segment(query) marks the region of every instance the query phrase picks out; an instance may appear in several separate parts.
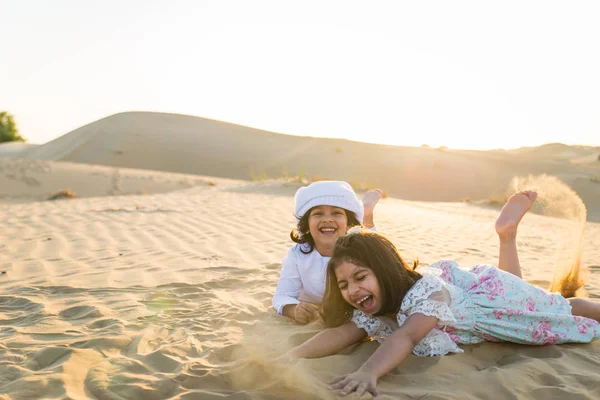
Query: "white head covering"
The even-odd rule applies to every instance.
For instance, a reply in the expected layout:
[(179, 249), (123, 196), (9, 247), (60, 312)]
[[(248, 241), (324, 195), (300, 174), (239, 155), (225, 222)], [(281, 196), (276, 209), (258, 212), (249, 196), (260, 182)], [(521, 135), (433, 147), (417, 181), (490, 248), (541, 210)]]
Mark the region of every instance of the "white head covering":
[(313, 207), (321, 205), (333, 206), (343, 208), (354, 213), (358, 221), (362, 224), (364, 214), (363, 205), (352, 188), (347, 182), (341, 181), (319, 181), (306, 186), (302, 187), (296, 192), (294, 200), (295, 208), (295, 215), (298, 221)]

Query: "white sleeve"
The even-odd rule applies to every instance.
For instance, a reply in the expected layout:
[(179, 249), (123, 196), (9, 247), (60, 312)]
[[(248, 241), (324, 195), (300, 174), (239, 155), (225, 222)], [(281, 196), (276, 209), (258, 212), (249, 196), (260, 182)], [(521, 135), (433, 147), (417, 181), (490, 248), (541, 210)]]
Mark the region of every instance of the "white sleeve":
[(384, 324), (378, 319), (373, 317), (369, 317), (361, 311), (356, 309), (353, 312), (353, 316), (351, 320), (357, 327), (365, 330), (367, 334), (372, 340), (376, 340), (380, 343), (382, 343), (386, 337), (392, 333), (391, 329)]
[(285, 305), (292, 304), (300, 304), (298, 299), (302, 283), (299, 271), (297, 259), (296, 255), (294, 253), (294, 246), (292, 246), (288, 252), (287, 256), (283, 260), (279, 279), (272, 302), (273, 306), (279, 315), (282, 315), (282, 312)]
[(409, 316), (413, 314), (418, 313), (428, 316), (432, 316), (438, 318), (438, 325), (450, 325), (456, 323), (456, 320), (450, 308), (451, 296), (447, 289), (443, 286), (439, 286), (439, 290), (431, 293), (425, 298), (417, 299), (408, 312)]
[(413, 349), (413, 353), (418, 356), (431, 356), (444, 355), (452, 352), (459, 353), (463, 351), (452, 340), (447, 333), (439, 328), (443, 326), (456, 324), (456, 320), (450, 307), (452, 300), (451, 295), (441, 279), (435, 275), (431, 274), (425, 274), (406, 295), (403, 301), (403, 313), (398, 315), (398, 322), (401, 326), (411, 315), (419, 313), (428, 316), (432, 316), (438, 319), (437, 327), (431, 330)]

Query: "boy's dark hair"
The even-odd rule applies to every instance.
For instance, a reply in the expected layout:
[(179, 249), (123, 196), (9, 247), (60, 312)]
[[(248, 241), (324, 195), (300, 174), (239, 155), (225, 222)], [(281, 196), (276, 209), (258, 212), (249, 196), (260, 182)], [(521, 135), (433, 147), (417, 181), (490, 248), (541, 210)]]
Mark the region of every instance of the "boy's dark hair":
[[(311, 253), (314, 249), (315, 244), (314, 239), (310, 233), (309, 226), (309, 222), (308, 222), (310, 214), (314, 208), (319, 206), (315, 206), (308, 210), (299, 221), (298, 227), (293, 229), (290, 233), (291, 240), (305, 246), (300, 246), (300, 250), (305, 254)], [(347, 228), (349, 229), (354, 226), (361, 225), (353, 212), (342, 208), (345, 211), (347, 219)], [(308, 252), (303, 250), (308, 246)]]
[(326, 326), (331, 327), (339, 326), (352, 319), (354, 308), (345, 301), (338, 286), (335, 272), (335, 268), (344, 262), (349, 262), (372, 270), (378, 282), (381, 293), (381, 308), (376, 315), (396, 314), (399, 310), (403, 299), (407, 291), (423, 276), (415, 271), (419, 260), (414, 261), (412, 267), (403, 260), (395, 246), (382, 235), (371, 231), (364, 230), (340, 237), (336, 242), (332, 256), (327, 266), (326, 283), (326, 289), (321, 310), (321, 315)]

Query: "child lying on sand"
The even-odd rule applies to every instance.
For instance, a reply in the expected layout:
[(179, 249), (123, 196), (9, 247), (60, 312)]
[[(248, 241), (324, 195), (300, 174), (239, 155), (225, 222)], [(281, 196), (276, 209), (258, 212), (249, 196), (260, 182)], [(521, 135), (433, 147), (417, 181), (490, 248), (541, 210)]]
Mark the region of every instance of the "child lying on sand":
[(476, 344), (484, 341), (507, 342), (536, 345), (567, 343), (585, 343), (600, 338), (600, 304), (581, 298), (565, 298), (557, 293), (550, 293), (520, 279), (520, 268), (515, 242), (518, 224), (536, 198), (535, 192), (525, 191), (512, 196), (503, 209), (495, 226), (500, 238), (500, 266), (509, 273), (490, 265), (483, 264), (462, 270), (454, 261), (444, 260), (422, 269), (407, 265), (393, 244), (380, 234), (357, 229), (338, 239), (327, 267), (327, 281), (322, 313), (325, 324), (329, 327), (288, 353), (286, 357), (316, 358), (331, 355), (369, 336), (382, 343), (373, 355), (354, 373), (335, 378), (330, 384), (330, 389), (341, 389), (341, 395), (370, 393), (377, 396), (376, 384), (379, 378), (401, 363), (410, 352), (420, 356), (432, 356), (463, 352), (457, 344)]

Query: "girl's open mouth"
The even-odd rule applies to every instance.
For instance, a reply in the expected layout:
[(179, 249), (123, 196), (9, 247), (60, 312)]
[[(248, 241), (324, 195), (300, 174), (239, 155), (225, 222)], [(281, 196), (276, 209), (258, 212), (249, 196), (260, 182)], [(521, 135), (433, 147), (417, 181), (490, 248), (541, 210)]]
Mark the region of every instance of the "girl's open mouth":
[(357, 301), (356, 303), (359, 309), (363, 311), (369, 311), (372, 307), (374, 304), (374, 300), (372, 295), (367, 295)]
[(326, 235), (332, 235), (336, 233), (337, 232), (337, 228), (327, 227), (325, 228), (321, 228), (320, 227), (319, 232)]

